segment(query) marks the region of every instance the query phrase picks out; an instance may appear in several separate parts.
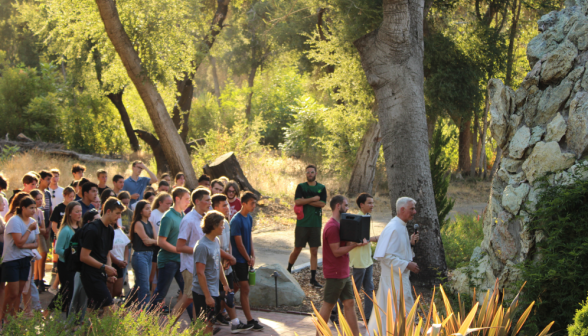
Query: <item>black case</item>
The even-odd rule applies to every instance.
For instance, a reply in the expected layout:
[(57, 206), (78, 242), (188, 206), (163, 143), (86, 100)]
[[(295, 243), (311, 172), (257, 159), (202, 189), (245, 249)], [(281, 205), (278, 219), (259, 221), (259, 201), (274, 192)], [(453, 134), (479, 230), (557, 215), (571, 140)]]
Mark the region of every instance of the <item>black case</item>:
[(340, 240), (361, 243), (365, 239), (369, 241), (370, 235), (371, 216), (363, 215), (359, 215), (343, 213), (341, 214), (340, 231)]

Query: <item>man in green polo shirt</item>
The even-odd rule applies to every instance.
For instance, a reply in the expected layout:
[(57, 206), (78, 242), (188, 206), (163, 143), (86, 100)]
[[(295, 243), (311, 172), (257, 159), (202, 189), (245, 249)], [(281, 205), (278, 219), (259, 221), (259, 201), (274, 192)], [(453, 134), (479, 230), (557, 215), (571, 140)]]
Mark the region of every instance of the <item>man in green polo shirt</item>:
[(182, 187), (176, 187), (172, 192), (172, 197), (174, 201), (173, 206), (162, 216), (158, 237), (158, 246), (161, 248), (158, 254), (157, 264), (158, 272), (158, 283), (153, 295), (153, 306), (159, 304), (166, 296), (174, 277), (181, 291), (184, 287), (184, 283), (182, 275), (180, 271), (180, 254), (177, 252), (176, 247), (179, 231), (181, 221), (184, 215), (184, 211), (190, 203), (190, 191)]
[(302, 249), (308, 243), (311, 254), (311, 275), (310, 284), (318, 288), (324, 287), (316, 281), (317, 257), (318, 249), (321, 245), (322, 209), (326, 204), (327, 196), (326, 187), (316, 181), (317, 170), (315, 165), (308, 165), (306, 168), (306, 177), (307, 181), (298, 185), (295, 194), (295, 202), (296, 206), (303, 206), (303, 211), (298, 216), (295, 231), (295, 247), (289, 258), (288, 270), (290, 272)]

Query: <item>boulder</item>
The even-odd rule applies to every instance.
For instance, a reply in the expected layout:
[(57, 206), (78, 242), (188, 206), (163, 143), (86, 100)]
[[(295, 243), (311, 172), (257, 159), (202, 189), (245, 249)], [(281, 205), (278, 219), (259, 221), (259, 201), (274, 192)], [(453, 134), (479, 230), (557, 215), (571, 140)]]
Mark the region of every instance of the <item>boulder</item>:
[(578, 50), (583, 51), (588, 49), (588, 20), (584, 17), (578, 20), (573, 28), (569, 33), (567, 37), (569, 40), (577, 46)]
[(519, 211), (524, 200), (529, 192), (530, 188), (528, 184), (524, 183), (517, 187), (513, 187), (512, 185), (508, 185), (503, 192), (502, 203), (503, 208), (509, 211), (512, 215), (517, 215)]
[(569, 153), (561, 153), (561, 150), (557, 142), (554, 141), (550, 142), (538, 142), (533, 149), (532, 153), (523, 164), (522, 168), (528, 180), (532, 184), (536, 180), (549, 172), (556, 172), (571, 167), (575, 161), (574, 155)]
[(571, 93), (574, 83), (568, 80), (564, 80), (558, 87), (548, 87), (543, 93), (539, 101), (537, 108), (537, 112), (534, 121), (534, 125), (541, 125), (546, 123), (552, 119), (555, 115), (565, 104)]
[[(267, 306), (275, 306), (275, 278), (271, 276), (276, 270), (279, 274), (278, 281), (278, 304), (283, 305), (294, 306), (302, 304), (305, 294), (296, 279), (282, 266), (278, 264), (271, 264), (262, 266), (256, 269), (256, 284), (250, 287), (250, 304), (252, 307)], [(235, 295), (235, 299), (239, 304), (239, 295)]]
[(556, 49), (558, 45), (557, 42), (549, 38), (551, 34), (545, 33), (545, 32), (540, 34), (535, 37), (528, 43), (526, 52), (527, 58), (532, 69), (536, 64), (545, 54), (550, 52)]
[(565, 121), (559, 112), (556, 116), (547, 126), (545, 141), (547, 142), (554, 141), (559, 142), (564, 135), (565, 135), (567, 126)]
[[(518, 239), (518, 234), (520, 230), (520, 221), (509, 216), (505, 216), (505, 220), (501, 220), (499, 219), (493, 229), (491, 241), (494, 255), (502, 264), (506, 264), (507, 262), (515, 259), (518, 255), (520, 247), (520, 242)], [(496, 269), (501, 267), (499, 266), (494, 268)]]
[(515, 160), (507, 157), (503, 157), (501, 161), (501, 167), (506, 171), (510, 173), (516, 173), (519, 169), (522, 166), (523, 162), (522, 160)]
[(501, 80), (497, 79), (492, 79), (489, 81), (488, 88), (491, 102), (490, 109), (491, 121), (489, 126), (493, 137), (497, 142), (499, 146), (502, 146), (506, 140), (510, 108), (509, 104), (510, 102), (508, 90)]
[(527, 100), (525, 104), (522, 108), (522, 113), (526, 121), (530, 124), (534, 119), (537, 113), (537, 109), (538, 105), (543, 93), (536, 85), (529, 87)]
[(529, 141), (529, 145), (532, 146), (536, 144), (537, 142), (541, 141), (541, 139), (544, 133), (545, 133), (545, 129), (544, 128), (540, 126), (537, 126), (531, 129), (531, 137)]
[(530, 135), (530, 131), (528, 127), (524, 126), (517, 131), (512, 139), (511, 138), (509, 149), (509, 156), (515, 159), (519, 159), (523, 157), (525, 150), (529, 145)]
[(576, 157), (580, 158), (585, 151), (588, 145), (588, 93), (582, 91), (577, 93), (571, 102), (570, 106), (566, 139), (568, 147), (571, 150), (575, 153)]
[(578, 51), (574, 44), (568, 40), (563, 41), (556, 49), (547, 54), (543, 63), (541, 73), (540, 82), (546, 84), (556, 82), (564, 78), (569, 73), (572, 68), (574, 60), (578, 54)]

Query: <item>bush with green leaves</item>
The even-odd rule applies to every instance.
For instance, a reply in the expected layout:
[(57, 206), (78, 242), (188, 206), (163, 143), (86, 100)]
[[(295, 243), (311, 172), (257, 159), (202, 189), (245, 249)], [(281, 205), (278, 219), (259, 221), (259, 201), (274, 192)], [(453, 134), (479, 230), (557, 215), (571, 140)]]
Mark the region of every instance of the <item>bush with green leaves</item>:
[(574, 323), (568, 326), (568, 336), (588, 336), (588, 300), (581, 303), (581, 308), (577, 310), (574, 319)]
[[(588, 173), (585, 167), (580, 167), (567, 184), (557, 180), (553, 183), (553, 174), (540, 181), (535, 183), (535, 188), (540, 191), (534, 212), (530, 204), (525, 207), (531, 212), (529, 228), (537, 237), (537, 242), (534, 252), (534, 256), (522, 265), (523, 280), (527, 282), (524, 292), (527, 302), (536, 301), (536, 306), (530, 320), (530, 325), (536, 325), (539, 329), (549, 320), (555, 320), (555, 330), (565, 329), (573, 321), (574, 313), (574, 307), (585, 298), (588, 291), (588, 226), (585, 221), (588, 216), (588, 180), (584, 180), (581, 176)], [(537, 330), (530, 330), (531, 335)]]
[(483, 229), (483, 221), (479, 219), (477, 214), (465, 214), (463, 215), (457, 214), (454, 220), (444, 225), (441, 229), (441, 236), (445, 253), (446, 262), (449, 269), (455, 269), (467, 265), (474, 250), (482, 241), (484, 236)]

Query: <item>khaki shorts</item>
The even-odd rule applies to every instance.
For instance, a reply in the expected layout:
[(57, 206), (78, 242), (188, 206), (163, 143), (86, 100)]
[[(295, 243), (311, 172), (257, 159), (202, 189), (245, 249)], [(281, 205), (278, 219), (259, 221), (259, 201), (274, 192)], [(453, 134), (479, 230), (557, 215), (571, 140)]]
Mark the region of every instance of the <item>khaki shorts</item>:
[(193, 275), (190, 271), (186, 270), (184, 270), (183, 272), (182, 270), (182, 275), (184, 282), (183, 294), (186, 295), (187, 298), (192, 299), (192, 291)]
[(348, 277), (343, 279), (326, 279), (326, 283), (324, 289), (324, 295), (323, 300), (328, 303), (336, 304), (338, 299), (342, 301), (354, 299), (354, 294), (352, 280)]

